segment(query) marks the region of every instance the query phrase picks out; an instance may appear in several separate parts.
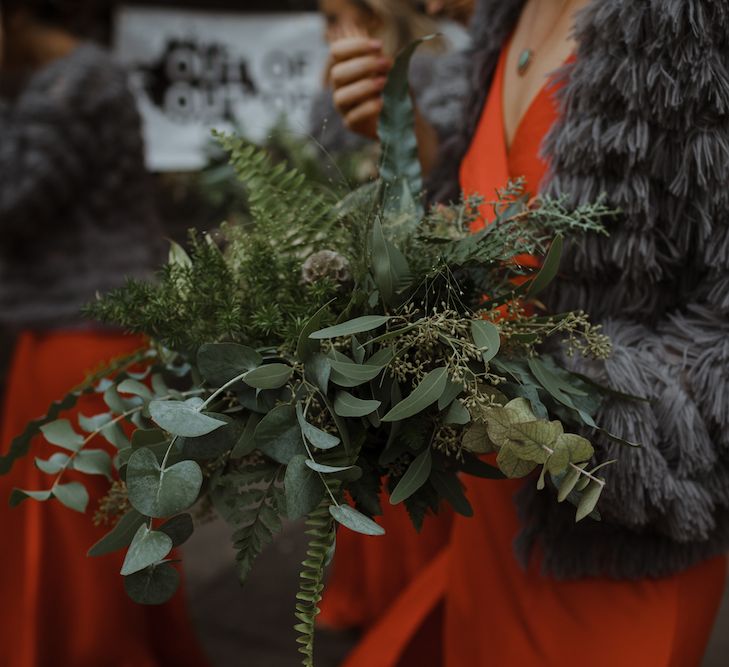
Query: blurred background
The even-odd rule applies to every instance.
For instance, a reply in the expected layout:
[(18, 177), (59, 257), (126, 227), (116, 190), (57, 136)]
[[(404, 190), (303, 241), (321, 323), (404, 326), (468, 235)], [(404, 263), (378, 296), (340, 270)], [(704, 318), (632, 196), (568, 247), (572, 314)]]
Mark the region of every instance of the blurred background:
[[(157, 224), (149, 233), (183, 242), (188, 229), (210, 230), (222, 221), (245, 216), (246, 197), (211, 138), (211, 128), (238, 132), (269, 148), (275, 159), (287, 159), (331, 187), (355, 183), (371, 176), (376, 163), (376, 147), (342, 134), (327, 98), (326, 77), (328, 53), (325, 37), (327, 24), (316, 0), (166, 1), (153, 2), (50, 2), (56, 9), (55, 19), (79, 36), (103, 45), (127, 71), (129, 85), (142, 120), (143, 158), (151, 180), (152, 207)], [(213, 666), (292, 667), (298, 665), (292, 613), (299, 566), (306, 543), (300, 526), (288, 525), (276, 542), (261, 557), (247, 586), (239, 587), (232, 565), (233, 557), (226, 525), (212, 520), (202, 524), (184, 550), (188, 601), (196, 629)], [(357, 638), (356, 629), (334, 632), (323, 628), (318, 637), (317, 664), (322, 667), (338, 666)], [(13, 37), (6, 25), (5, 43), (6, 53), (0, 73), (0, 94), (11, 101), (22, 95), (20, 67), (14, 66)], [(729, 602), (727, 598), (716, 631), (703, 667), (726, 666), (729, 653)], [(0, 379), (4, 373), (19, 323), (0, 323)], [(452, 22), (439, 25), (449, 38), (444, 50), (457, 51), (467, 45), (466, 31)], [(0, 146), (7, 141), (0, 125)], [(0, 3), (6, 16), (8, 3)], [(4, 230), (0, 243), (7, 244)]]

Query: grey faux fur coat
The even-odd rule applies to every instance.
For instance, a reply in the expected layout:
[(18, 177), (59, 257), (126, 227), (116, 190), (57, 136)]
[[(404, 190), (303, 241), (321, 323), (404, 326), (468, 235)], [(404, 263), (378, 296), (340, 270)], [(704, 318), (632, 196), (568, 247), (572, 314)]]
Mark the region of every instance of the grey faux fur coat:
[(97, 293), (121, 286), (126, 276), (142, 277), (149, 274), (160, 259), (161, 233), (154, 211), (153, 195), (145, 168), (140, 118), (123, 69), (102, 49), (84, 43), (67, 56), (34, 73), (17, 99), (0, 102), (0, 332), (80, 326), (80, 308)]
[[(610, 238), (593, 236), (573, 241), (547, 301), (552, 311), (583, 309), (602, 324), (615, 343), (612, 358), (590, 370), (616, 389), (651, 398), (649, 403), (611, 400), (598, 419), (606, 428), (643, 444), (637, 451), (597, 439), (599, 459), (619, 459), (605, 474), (608, 484), (601, 505), (604, 521), (575, 524), (573, 511), (527, 485), (518, 500), (525, 525), (518, 545), (523, 555), (538, 543), (546, 570), (562, 578), (606, 575), (618, 578), (657, 577), (676, 572), (729, 549), (729, 3), (725, 0), (593, 0), (576, 21), (577, 61), (566, 69), (560, 117), (542, 147), (551, 164), (542, 192), (567, 195), (574, 203), (592, 201), (602, 194), (622, 213), (609, 229)], [(472, 93), (461, 135), (451, 138), (433, 182), (439, 199), (453, 199), (458, 195), (457, 168), (474, 133), (502, 45), (515, 26), (524, 0), (482, 0), (474, 24)]]

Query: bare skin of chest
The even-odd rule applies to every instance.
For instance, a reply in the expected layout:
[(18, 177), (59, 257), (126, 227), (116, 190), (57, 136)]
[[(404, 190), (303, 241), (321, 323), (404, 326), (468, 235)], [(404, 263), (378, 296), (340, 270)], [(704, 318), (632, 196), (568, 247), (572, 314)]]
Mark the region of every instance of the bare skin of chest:
[[(507, 57), (502, 100), (506, 143), (510, 146), (522, 119), (547, 80), (548, 76), (562, 65), (574, 51), (575, 43), (571, 36), (576, 12), (585, 7), (591, 0), (530, 0), (523, 11), (512, 39)], [(526, 50), (532, 50), (528, 66), (520, 71), (520, 62), (524, 62)]]

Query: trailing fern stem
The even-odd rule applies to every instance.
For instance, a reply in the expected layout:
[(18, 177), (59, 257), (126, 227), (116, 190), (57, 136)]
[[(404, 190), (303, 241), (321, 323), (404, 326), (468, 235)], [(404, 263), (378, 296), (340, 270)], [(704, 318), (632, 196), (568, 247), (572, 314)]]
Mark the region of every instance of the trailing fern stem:
[(300, 635), (297, 639), (299, 651), (303, 656), (303, 667), (313, 667), (315, 619), (319, 612), (319, 603), (321, 599), (324, 583), (324, 571), (334, 544), (335, 535), (334, 522), (329, 512), (331, 500), (327, 498), (309, 515), (306, 522), (309, 539), (306, 555), (300, 575), (300, 587), (297, 594), (296, 617), (299, 621), (294, 628)]

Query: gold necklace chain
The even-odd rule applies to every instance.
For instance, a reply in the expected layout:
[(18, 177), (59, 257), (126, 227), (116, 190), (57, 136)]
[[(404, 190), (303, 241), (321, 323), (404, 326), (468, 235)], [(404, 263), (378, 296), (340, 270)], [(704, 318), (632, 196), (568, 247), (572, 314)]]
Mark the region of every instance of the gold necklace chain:
[[(564, 16), (566, 9), (571, 5), (570, 0), (565, 0), (552, 26), (538, 46), (534, 47), (526, 47), (520, 52), (517, 64), (517, 71), (520, 76), (524, 76), (528, 70), (532, 62), (537, 51), (542, 48)], [(538, 8), (535, 0), (535, 8), (533, 14), (529, 31), (529, 42), (535, 27), (538, 13)]]

